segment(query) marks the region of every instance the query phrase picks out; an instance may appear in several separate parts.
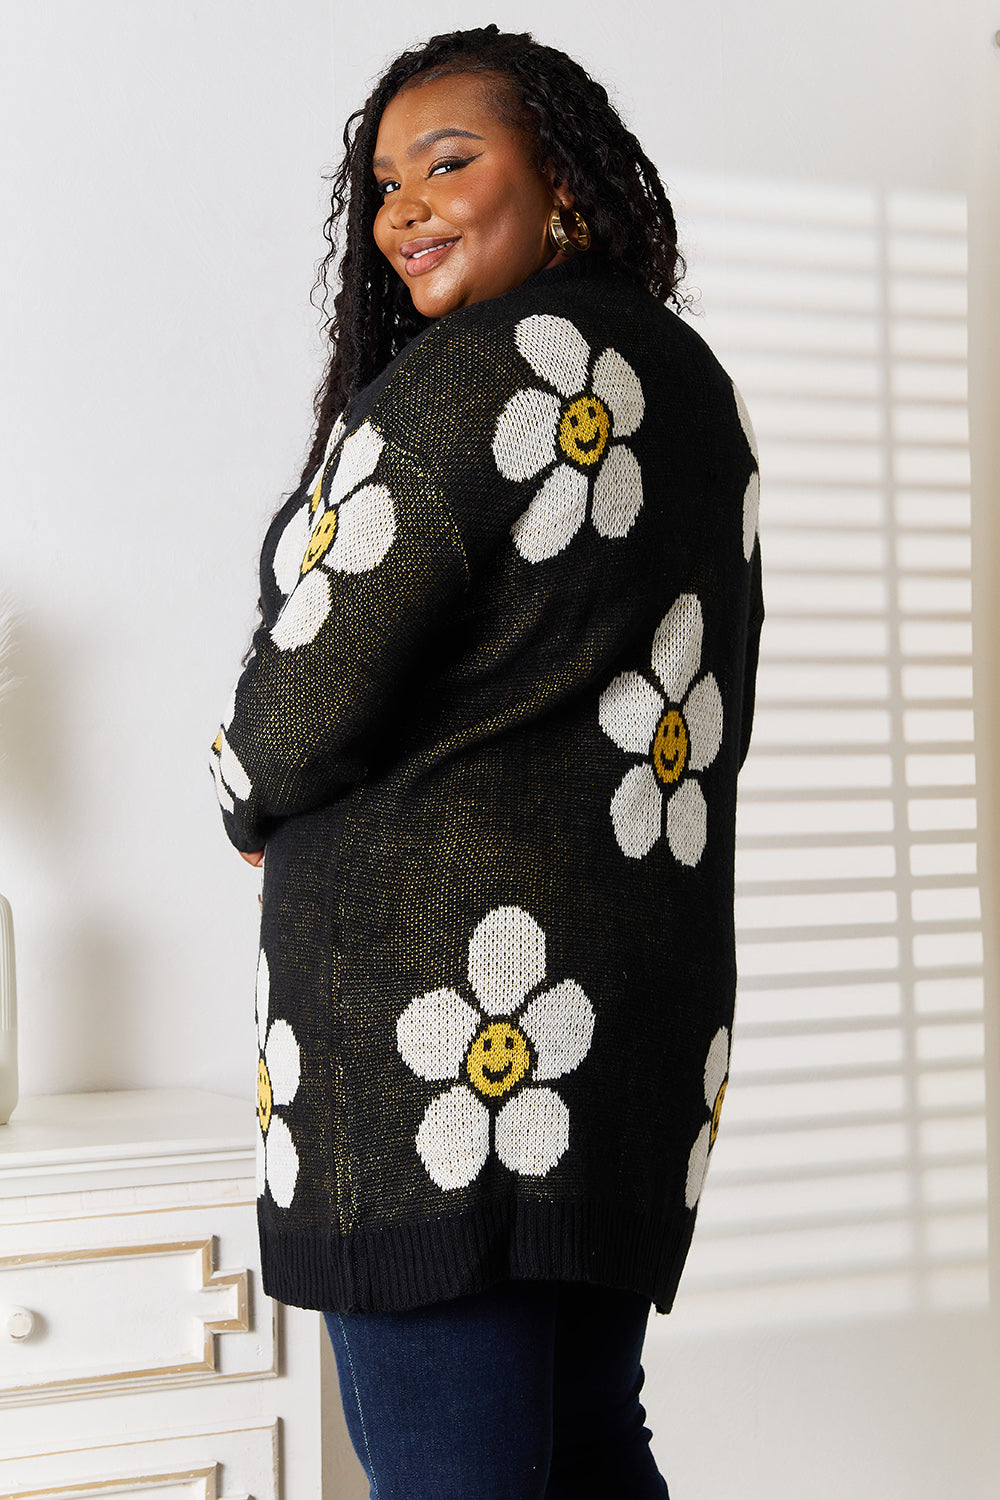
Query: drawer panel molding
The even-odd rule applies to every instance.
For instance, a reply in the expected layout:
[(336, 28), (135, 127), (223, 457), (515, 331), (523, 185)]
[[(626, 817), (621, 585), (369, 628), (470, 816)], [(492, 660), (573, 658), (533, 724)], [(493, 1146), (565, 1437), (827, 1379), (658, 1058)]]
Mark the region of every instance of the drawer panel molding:
[[(252, 1272), (246, 1267), (215, 1271), (215, 1236), (155, 1243), (102, 1245), (0, 1257), (0, 1403), (96, 1391), (228, 1379), (274, 1373), (273, 1327), (266, 1338), (253, 1337)], [(227, 1340), (241, 1346), (228, 1361), (223, 1350)]]
[(119, 1477), (38, 1490), (20, 1490), (10, 1496), (8, 1500), (86, 1500), (98, 1496), (139, 1497), (143, 1500), (252, 1500), (247, 1495), (220, 1497), (218, 1489), (219, 1466), (213, 1464), (211, 1468), (164, 1474), (134, 1474), (125, 1478)]
[(135, 1497), (140, 1500), (278, 1500), (278, 1423), (240, 1422), (224, 1430), (175, 1433), (118, 1444), (99, 1443), (91, 1448), (29, 1454), (0, 1461), (0, 1500), (101, 1500), (105, 1497)]

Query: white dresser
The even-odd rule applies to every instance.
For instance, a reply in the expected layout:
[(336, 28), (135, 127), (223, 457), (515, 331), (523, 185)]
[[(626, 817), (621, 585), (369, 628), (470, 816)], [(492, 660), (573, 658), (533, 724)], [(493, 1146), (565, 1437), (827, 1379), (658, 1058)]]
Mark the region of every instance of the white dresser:
[(99, 1496), (141, 1496), (145, 1500), (362, 1500), (369, 1490), (347, 1438), (328, 1338), (320, 1314), (276, 1305), (261, 1290), (255, 1215), (254, 1104), (192, 1089), (47, 1096), (22, 1100), (8, 1125), (0, 1128), (0, 1500), (92, 1500)]

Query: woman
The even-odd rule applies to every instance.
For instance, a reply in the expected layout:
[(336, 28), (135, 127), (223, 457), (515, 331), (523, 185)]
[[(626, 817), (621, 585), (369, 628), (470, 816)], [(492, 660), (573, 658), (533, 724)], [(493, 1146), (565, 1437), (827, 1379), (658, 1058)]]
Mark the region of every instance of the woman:
[(749, 744), (761, 608), (754, 435), (738, 392), (699, 336), (673, 312), (679, 264), (673, 215), (658, 176), (597, 85), (564, 54), (492, 28), (439, 37), (394, 62), (349, 128), (328, 233), (346, 208), (346, 241), (315, 439), (300, 485), (270, 526), (261, 558), (262, 624), (212, 750), (227, 835), (252, 863), (267, 850), (257, 990), (260, 1238), (266, 1292), (327, 1315), (353, 1444), (378, 1497), (665, 1496), (639, 1405), (640, 1355), (650, 1304), (669, 1312), (686, 1255), (727, 1078), (734, 992), (733, 869), (736, 778)]

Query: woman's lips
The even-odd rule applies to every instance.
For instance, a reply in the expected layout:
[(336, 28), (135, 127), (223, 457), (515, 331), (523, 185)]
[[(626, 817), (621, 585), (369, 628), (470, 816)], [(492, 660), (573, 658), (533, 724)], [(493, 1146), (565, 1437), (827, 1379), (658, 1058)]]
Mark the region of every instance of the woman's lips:
[(406, 274), (411, 277), (423, 274), (435, 268), (444, 258), (457, 241), (457, 237), (450, 239), (426, 239), (407, 242), (400, 247), (400, 253), (404, 256)]

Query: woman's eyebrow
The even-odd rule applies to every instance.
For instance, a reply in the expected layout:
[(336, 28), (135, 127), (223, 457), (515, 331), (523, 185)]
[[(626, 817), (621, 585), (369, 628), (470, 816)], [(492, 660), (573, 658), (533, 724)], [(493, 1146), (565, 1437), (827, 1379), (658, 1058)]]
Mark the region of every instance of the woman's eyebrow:
[[(445, 127), (430, 131), (416, 138), (406, 150), (405, 156), (411, 160), (418, 156), (430, 146), (442, 139), (459, 137), (483, 141), (485, 138), (472, 132), (459, 128)], [(391, 168), (393, 164), (392, 157), (374, 157), (372, 163), (374, 170), (384, 170)]]

